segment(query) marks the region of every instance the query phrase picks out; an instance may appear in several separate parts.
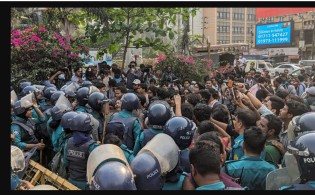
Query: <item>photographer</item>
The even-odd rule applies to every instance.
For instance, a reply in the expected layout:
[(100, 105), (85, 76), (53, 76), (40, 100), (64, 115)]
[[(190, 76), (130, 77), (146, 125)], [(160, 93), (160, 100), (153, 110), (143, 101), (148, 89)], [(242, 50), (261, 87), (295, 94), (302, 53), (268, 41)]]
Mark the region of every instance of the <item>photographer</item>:
[(149, 87), (150, 83), (150, 79), (153, 77), (151, 75), (152, 65), (149, 65), (145, 66), (144, 64), (140, 64), (141, 75), (140, 78), (141, 83), (144, 83), (148, 85)]
[(138, 69), (136, 69), (136, 65), (137, 65), (135, 61), (131, 61), (128, 66), (129, 68), (129, 69), (126, 74), (125, 72), (124, 75), (127, 79), (127, 82), (126, 87), (129, 89), (133, 89), (133, 82), (135, 79), (139, 79), (141, 76), (141, 71)]

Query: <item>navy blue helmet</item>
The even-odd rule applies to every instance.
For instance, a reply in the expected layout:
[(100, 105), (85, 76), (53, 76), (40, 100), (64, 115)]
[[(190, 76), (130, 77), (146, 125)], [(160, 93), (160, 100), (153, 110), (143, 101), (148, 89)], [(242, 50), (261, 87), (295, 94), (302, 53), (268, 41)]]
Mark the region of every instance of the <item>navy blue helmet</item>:
[(57, 91), (53, 93), (50, 98), (50, 103), (51, 101), (52, 105), (55, 105), (60, 96), (60, 95), (64, 95), (66, 94), (62, 91)]
[(95, 110), (99, 112), (101, 111), (103, 104), (109, 101), (106, 96), (102, 93), (98, 92), (95, 92), (91, 94), (88, 99), (88, 105)]
[(162, 132), (172, 137), (177, 145), (182, 150), (186, 148), (191, 144), (195, 130), (196, 130), (196, 125), (189, 119), (185, 117), (180, 116), (177, 116), (173, 117), (167, 121)]
[(75, 116), (74, 116), (70, 123), (70, 130), (74, 131), (87, 132), (92, 131), (93, 127), (92, 121), (89, 114), (85, 113), (79, 113)]
[(64, 110), (66, 111), (59, 110), (61, 109), (57, 106), (53, 106), (50, 110), (50, 113), (53, 120), (61, 120), (61, 119), (64, 114), (65, 113), (68, 111)]
[(46, 87), (44, 90), (43, 95), (46, 99), (50, 100), (51, 97), (53, 93), (57, 91), (58, 90), (54, 87)]
[(157, 159), (151, 152), (147, 151), (139, 154), (133, 159), (130, 166), (134, 174), (136, 175), (135, 178), (136, 185), (138, 190), (161, 190), (163, 186), (164, 183), (162, 182), (161, 175), (161, 168), (158, 160)]
[(88, 87), (93, 85), (94, 84), (90, 81), (83, 81), (81, 87)]
[(299, 170), (301, 174), (300, 178), (307, 181), (311, 180), (315, 181), (315, 160), (314, 162), (315, 156), (315, 146), (314, 142), (315, 138), (315, 131), (308, 131), (310, 132), (305, 132), (294, 139), (294, 140), (290, 142), (290, 146), (289, 144), (287, 150), (290, 154), (293, 154), (296, 158), (299, 169)]
[(22, 81), (19, 85), (21, 90), (23, 90), (25, 87), (30, 86), (31, 86), (31, 82), (25, 81), (23, 83)]
[(166, 106), (163, 104), (158, 103), (149, 107), (148, 112), (148, 120), (149, 124), (153, 126), (153, 128), (158, 129), (163, 129), (163, 127), (167, 121), (171, 118), (172, 115), (171, 114), (170, 108)]
[(126, 165), (121, 162), (117, 161), (108, 161), (110, 162), (106, 162), (99, 167), (96, 171), (93, 178), (92, 179), (90, 187), (91, 190), (136, 190), (136, 186), (134, 181), (134, 177), (132, 172)]
[(299, 132), (314, 131), (315, 131), (315, 112), (309, 112), (302, 114), (297, 120), (296, 126), (297, 124), (297, 129)]
[(79, 105), (81, 106), (85, 106), (88, 102), (89, 92), (89, 88), (87, 87), (82, 87), (80, 88), (79, 88), (76, 94), (76, 98)]
[(19, 115), (24, 113), (24, 112), (28, 110), (26, 109), (30, 109), (28, 108), (32, 106), (30, 106), (26, 108), (27, 107), (22, 107), (21, 102), (21, 100), (19, 100), (15, 102), (13, 110), (15, 114), (15, 115)]
[(127, 93), (123, 95), (121, 99), (121, 108), (127, 110), (127, 111), (131, 111), (139, 108), (140, 104), (140, 101), (138, 97), (133, 93)]
[(71, 111), (66, 113), (62, 116), (61, 121), (61, 126), (65, 129), (70, 129), (71, 122), (72, 120), (78, 113), (73, 111)]
[(35, 88), (37, 87), (31, 86), (27, 86), (23, 88), (21, 95), (23, 96), (28, 95), (28, 94), (38, 90)]

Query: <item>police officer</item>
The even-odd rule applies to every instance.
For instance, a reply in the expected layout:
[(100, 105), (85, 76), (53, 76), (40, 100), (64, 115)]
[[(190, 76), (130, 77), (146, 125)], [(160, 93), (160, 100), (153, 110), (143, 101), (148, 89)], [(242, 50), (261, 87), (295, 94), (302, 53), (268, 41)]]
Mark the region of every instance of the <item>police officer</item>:
[(92, 190), (136, 190), (135, 182), (133, 173), (126, 158), (125, 159), (124, 153), (121, 148), (116, 145), (112, 144), (102, 144), (90, 153), (87, 163), (87, 168), (86, 177), (89, 185)]
[(163, 133), (164, 133), (172, 137), (179, 148), (180, 150), (180, 166), (185, 172), (190, 173), (189, 151), (189, 147), (192, 141), (194, 133), (196, 129), (196, 127), (195, 123), (188, 119), (188, 118), (180, 116), (175, 116), (177, 117), (173, 117), (167, 121), (164, 127)]
[[(315, 131), (310, 131), (312, 132), (306, 132), (302, 134), (293, 140), (288, 147), (288, 152), (294, 156), (297, 163), (300, 174), (300, 178), (301, 180), (300, 184), (294, 184), (290, 186), (284, 186), (279, 189), (282, 190), (315, 190), (315, 146), (314, 142), (315, 138)], [(291, 163), (292, 162), (286, 162), (287, 166), (289, 167)]]
[(73, 110), (78, 111), (88, 113), (88, 109), (87, 109), (86, 105), (88, 102), (89, 92), (89, 88), (87, 87), (82, 87), (80, 88), (79, 88), (76, 94), (77, 105), (75, 109)]
[(178, 147), (173, 139), (168, 135), (164, 133), (159, 133), (152, 138), (138, 153), (134, 159), (131, 163), (131, 168), (136, 176), (135, 177), (137, 189), (142, 190), (161, 190), (167, 178), (167, 175), (171, 172), (175, 174), (178, 167), (179, 157), (179, 151)]
[(189, 147), (192, 141), (194, 133), (196, 129), (196, 125), (192, 121), (185, 117), (179, 116), (175, 116), (177, 117), (173, 117), (167, 121), (162, 132), (172, 137), (175, 142), (179, 148), (179, 161), (175, 169), (166, 175), (166, 180), (162, 190), (178, 190), (182, 189), (184, 179), (190, 172), (189, 151), (188, 147)]
[(160, 100), (156, 101), (152, 104), (151, 105), (148, 110), (148, 118), (149, 128), (142, 131), (140, 133), (135, 142), (135, 145), (133, 151), (135, 155), (140, 151), (140, 149), (144, 147), (148, 141), (150, 141), (156, 134), (161, 133), (163, 132), (163, 128), (165, 124), (171, 117), (171, 112), (169, 104), (165, 101), (158, 101)]
[(66, 94), (62, 91), (57, 91), (55, 92), (51, 95), (50, 100), (51, 104), (54, 106), (61, 95), (65, 95)]
[(297, 137), (298, 135), (308, 131), (315, 131), (314, 120), (315, 122), (315, 112), (308, 112), (303, 114), (297, 119), (296, 124), (297, 128), (295, 128), (296, 134)]
[(69, 172), (69, 176), (68, 180), (74, 185), (83, 190), (87, 190), (88, 188), (86, 176), (87, 161), (90, 154), (95, 148), (99, 146), (92, 138), (90, 134), (93, 128), (92, 126), (92, 122), (89, 115), (85, 113), (79, 113), (71, 120), (70, 127), (74, 135), (65, 143), (64, 152), (65, 156), (64, 157), (64, 163), (66, 167), (68, 167)]
[[(14, 190), (18, 188), (19, 185), (22, 189), (28, 189), (34, 187), (31, 183), (25, 180), (23, 180), (16, 174), (19, 172), (23, 171), (25, 168), (25, 157), (22, 151), (22, 150), (15, 146), (11, 146), (11, 190)], [(23, 188), (22, 187), (23, 185)]]
[(95, 119), (99, 121), (98, 134), (98, 140), (102, 140), (103, 128), (104, 122), (103, 109), (104, 111), (103, 105), (106, 103), (108, 103), (108, 100), (106, 96), (102, 93), (98, 92), (93, 92), (95, 93), (90, 94), (88, 98), (88, 104), (92, 109), (92, 111), (90, 113)]
[(103, 164), (97, 169), (91, 183), (90, 188), (92, 190), (136, 190), (136, 187), (133, 174), (130, 168), (121, 162), (119, 161), (111, 161)]
[[(46, 118), (44, 114), (39, 110), (37, 103), (35, 99), (30, 100), (26, 98), (24, 98), (16, 102), (13, 109), (15, 114), (16, 115), (15, 120), (12, 121), (11, 126), (11, 134), (15, 134), (15, 138), (13, 142), (14, 145), (18, 147), (22, 150), (29, 150), (35, 147), (36, 147), (40, 150), (44, 149), (45, 145), (39, 142), (34, 133), (35, 129), (35, 124), (46, 120)], [(32, 159), (36, 161), (40, 160), (37, 152), (33, 155)], [(38, 114), (39, 118), (32, 118), (32, 112), (33, 108), (37, 114)]]
[(126, 127), (127, 129), (125, 133), (123, 143), (129, 148), (127, 149), (133, 150), (136, 138), (137, 138), (139, 134), (141, 129), (142, 129), (140, 121), (138, 118), (132, 116), (132, 111), (138, 109), (140, 105), (140, 102), (137, 96), (133, 93), (127, 93), (122, 96), (121, 101), (122, 103), (121, 107), (122, 111), (115, 113), (111, 115), (109, 121), (119, 121), (123, 123)]

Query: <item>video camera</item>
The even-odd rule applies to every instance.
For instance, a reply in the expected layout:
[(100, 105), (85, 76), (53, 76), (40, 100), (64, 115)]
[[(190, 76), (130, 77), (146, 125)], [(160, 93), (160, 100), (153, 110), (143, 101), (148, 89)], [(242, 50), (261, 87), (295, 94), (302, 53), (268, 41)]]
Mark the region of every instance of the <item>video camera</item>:
[(143, 72), (145, 72), (149, 73), (151, 68), (152, 68), (152, 65), (146, 65), (144, 69), (143, 68)]

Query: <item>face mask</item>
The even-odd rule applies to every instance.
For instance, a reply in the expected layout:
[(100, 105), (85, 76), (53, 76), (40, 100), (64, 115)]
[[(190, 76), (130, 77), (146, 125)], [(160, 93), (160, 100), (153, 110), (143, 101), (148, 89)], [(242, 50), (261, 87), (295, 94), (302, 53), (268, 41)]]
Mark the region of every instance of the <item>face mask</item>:
[(58, 79), (64, 80), (65, 79), (65, 75), (63, 74), (59, 74), (58, 77)]

